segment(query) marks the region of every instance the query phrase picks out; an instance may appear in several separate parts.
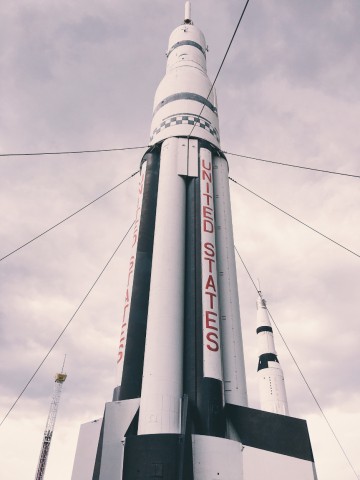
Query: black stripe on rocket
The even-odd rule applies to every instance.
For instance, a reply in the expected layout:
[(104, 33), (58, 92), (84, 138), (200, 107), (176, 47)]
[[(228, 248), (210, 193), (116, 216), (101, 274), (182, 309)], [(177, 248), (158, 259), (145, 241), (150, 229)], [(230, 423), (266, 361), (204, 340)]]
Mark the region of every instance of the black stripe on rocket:
[[(151, 273), (153, 245), (160, 158), (159, 149), (157, 148), (144, 155), (141, 164), (147, 163), (145, 176), (140, 181), (139, 189), (143, 188), (143, 196), (141, 210), (137, 209), (133, 233), (133, 239), (136, 235), (136, 261), (131, 256), (128, 277), (128, 286), (131, 278), (133, 287), (130, 299), (127, 290), (121, 328), (118, 358), (118, 363), (123, 361), (122, 380), (120, 387), (115, 387), (113, 395), (113, 401), (140, 397), (142, 379), (147, 318), (150, 279)], [(103, 447), (104, 422), (103, 418), (96, 455), (92, 479), (99, 480)], [(127, 317), (127, 309), (131, 309)]]
[(268, 332), (273, 333), (273, 331), (272, 327), (268, 326), (261, 326), (257, 328), (256, 333), (258, 334), (262, 332)]
[(201, 279), (201, 258), (200, 253), (201, 245), (200, 228), (199, 205), (200, 196), (199, 191), (199, 178), (187, 178), (186, 205), (186, 241), (185, 246), (186, 250), (184, 304), (184, 356), (183, 383), (184, 394), (188, 396), (189, 402), (189, 413), (192, 418), (195, 432), (201, 431), (201, 424), (198, 409), (198, 394), (202, 376), (202, 364), (203, 360), (202, 349), (197, 347), (202, 344), (202, 331), (200, 319), (202, 318)]
[[(260, 354), (259, 359), (257, 371), (258, 371), (269, 368), (269, 362), (274, 362), (279, 363), (278, 357), (277, 357), (276, 353), (272, 352), (262, 352), (264, 353)], [(262, 334), (260, 333), (266, 332), (271, 335), (272, 338), (273, 334), (273, 330), (271, 326), (269, 325), (260, 325), (256, 330), (257, 335)], [(261, 308), (264, 308), (266, 311), (266, 305), (265, 300), (261, 299), (262, 304)]]
[(171, 47), (167, 53), (167, 57), (176, 49), (183, 46), (187, 45), (188, 46), (192, 46), (196, 48), (202, 52), (205, 57), (206, 57), (206, 52), (200, 44), (196, 42), (188, 40), (183, 40), (185, 41), (180, 41), (176, 43)]
[(147, 319), (152, 261), (158, 185), (160, 158), (160, 151), (158, 147), (145, 154), (142, 163), (147, 162), (144, 184), (144, 188), (140, 219), (138, 230), (138, 241), (135, 264), (133, 271), (133, 286), (129, 308), (129, 313), (126, 339), (124, 351), (119, 350), (119, 360), (124, 362), (120, 390), (117, 400), (122, 400), (141, 397), (141, 392)]
[(269, 368), (269, 362), (274, 362), (279, 363), (279, 361), (276, 354), (270, 353), (264, 353), (259, 356), (259, 359), (257, 371)]
[(165, 98), (154, 108), (153, 112), (153, 116), (162, 108), (166, 105), (175, 101), (182, 100), (190, 100), (195, 101), (209, 108), (213, 112), (217, 115), (218, 114), (217, 107), (212, 104), (208, 99), (198, 94), (191, 92), (180, 92), (171, 95)]

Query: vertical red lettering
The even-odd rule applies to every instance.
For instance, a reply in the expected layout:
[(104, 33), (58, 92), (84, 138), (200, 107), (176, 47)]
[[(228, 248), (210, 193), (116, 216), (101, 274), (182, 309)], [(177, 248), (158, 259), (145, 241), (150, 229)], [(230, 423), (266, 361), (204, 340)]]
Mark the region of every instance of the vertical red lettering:
[(208, 182), (212, 183), (212, 174), (207, 172), (208, 171), (202, 170), (202, 180), (208, 180)]
[[(119, 346), (117, 363), (121, 362), (124, 356), (123, 350), (125, 349), (126, 340), (127, 322), (132, 292), (132, 285), (133, 275), (135, 267), (135, 255), (132, 255), (130, 259), (129, 265), (127, 285), (126, 289), (125, 298), (125, 303), (123, 311), (123, 315), (120, 338), (120, 342)], [(138, 194), (137, 205), (132, 238), (132, 249), (136, 248), (136, 245), (138, 241), (138, 237), (140, 220), (141, 210), (142, 198), (144, 187), (144, 179), (146, 175), (142, 174), (138, 189)]]
[(210, 201), (212, 200), (212, 196), (211, 195), (207, 193), (203, 193), (203, 195), (206, 199), (207, 206), (208, 206), (213, 203)]
[(206, 166), (205, 161), (205, 159), (202, 159), (202, 164), (203, 168), (210, 171), (211, 169), (211, 161), (209, 161), (208, 166)]
[[(208, 329), (212, 329), (218, 331), (217, 322), (217, 314), (216, 312), (212, 312), (207, 310), (205, 313), (206, 322), (206, 326)], [(215, 323), (215, 325), (211, 325), (211, 323)], [(213, 316), (216, 318), (211, 318), (211, 316)]]
[(215, 255), (215, 249), (214, 245), (210, 242), (205, 242), (204, 246), (205, 254), (206, 255), (210, 257), (214, 257)]
[(207, 290), (211, 288), (216, 294), (216, 289), (214, 280), (212, 275), (209, 275), (208, 278), (207, 282), (205, 286), (206, 291)]
[(208, 233), (212, 233), (214, 232), (214, 228), (213, 223), (209, 220), (203, 220), (203, 231)]
[(206, 346), (208, 350), (215, 352), (219, 351), (218, 335), (214, 332), (209, 332), (208, 334), (207, 332), (206, 338), (209, 342), (211, 344), (207, 344)]
[(204, 262), (208, 262), (208, 266), (210, 274), (211, 273), (213, 273), (212, 266), (215, 262), (215, 260), (213, 259), (204, 257)]
[(210, 299), (210, 308), (213, 309), (214, 307), (214, 298), (218, 298), (217, 297), (215, 293), (207, 292), (205, 292), (205, 296), (206, 294)]
[(203, 206), (203, 217), (208, 219), (213, 220), (213, 209), (211, 207), (207, 206)]

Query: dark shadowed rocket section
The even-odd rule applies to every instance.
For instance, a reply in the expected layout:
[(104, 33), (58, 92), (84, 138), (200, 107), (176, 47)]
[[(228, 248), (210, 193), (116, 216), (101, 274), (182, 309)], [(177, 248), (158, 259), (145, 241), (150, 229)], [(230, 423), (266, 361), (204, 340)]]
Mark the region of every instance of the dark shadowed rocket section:
[(232, 405), (226, 405), (226, 411), (238, 434), (243, 444), (252, 447), (313, 462), (314, 460), (308, 430), (306, 421), (301, 419), (258, 410), (245, 407), (241, 407)]
[(146, 171), (139, 229), (139, 234), (134, 274), (133, 285), (130, 308), (127, 337), (121, 386), (118, 400), (122, 400), (140, 397), (141, 393), (145, 343), (151, 273), (154, 238), (154, 230), (156, 214), (156, 207), (160, 161), (159, 148), (155, 148), (144, 156), (142, 163), (146, 162)]
[(151, 479), (172, 480), (190, 480), (183, 476), (182, 472), (184, 461), (184, 436), (173, 434), (143, 435), (128, 437), (126, 441), (123, 470), (123, 480), (147, 480)]

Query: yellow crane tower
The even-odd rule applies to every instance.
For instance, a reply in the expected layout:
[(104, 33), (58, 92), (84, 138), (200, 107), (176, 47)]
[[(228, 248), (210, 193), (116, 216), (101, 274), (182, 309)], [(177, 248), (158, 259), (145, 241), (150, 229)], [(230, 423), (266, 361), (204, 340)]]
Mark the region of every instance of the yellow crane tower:
[(35, 477), (35, 480), (43, 480), (47, 461), (52, 437), (56, 420), (57, 413), (63, 384), (67, 378), (67, 374), (63, 373), (66, 356), (65, 357), (61, 373), (57, 373), (55, 376), (55, 382), (53, 394), (49, 412), (44, 433), (42, 445), (40, 453), (38, 465)]

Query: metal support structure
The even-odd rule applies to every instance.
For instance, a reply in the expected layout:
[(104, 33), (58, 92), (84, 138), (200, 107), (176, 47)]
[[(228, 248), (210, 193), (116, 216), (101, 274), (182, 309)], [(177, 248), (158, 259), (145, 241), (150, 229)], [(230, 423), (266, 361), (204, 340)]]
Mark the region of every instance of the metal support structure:
[(61, 395), (63, 384), (68, 376), (64, 373), (63, 373), (64, 363), (61, 373), (57, 373), (55, 376), (55, 382), (53, 394), (48, 417), (45, 428), (42, 445), (40, 453), (38, 465), (35, 477), (35, 480), (42, 480), (44, 477), (51, 441), (55, 425), (57, 413)]

